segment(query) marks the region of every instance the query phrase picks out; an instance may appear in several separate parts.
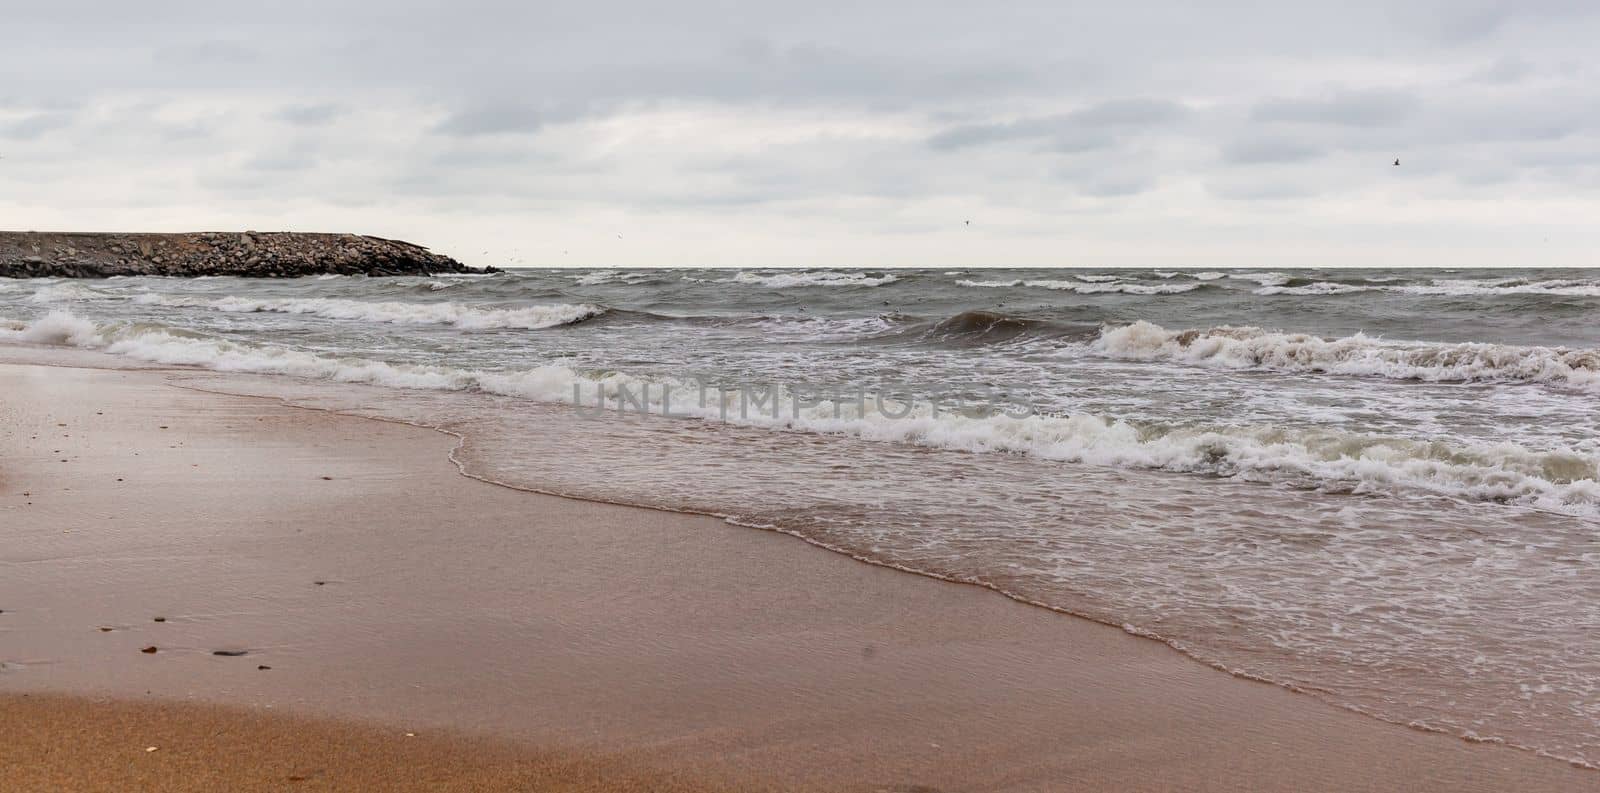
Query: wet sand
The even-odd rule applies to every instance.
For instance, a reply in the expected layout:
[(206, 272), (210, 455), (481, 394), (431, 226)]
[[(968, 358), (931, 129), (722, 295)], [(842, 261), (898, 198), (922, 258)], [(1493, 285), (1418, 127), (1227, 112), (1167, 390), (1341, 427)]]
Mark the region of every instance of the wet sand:
[(311, 765), (324, 775), (293, 784), (351, 789), (570, 789), (1054, 790), (1545, 791), (1600, 789), (1600, 774), (1518, 751), (1382, 723), (1270, 685), (1235, 679), (1126, 632), (1014, 602), (987, 591), (863, 564), (782, 535), (729, 526), (717, 520), (523, 493), (460, 477), (446, 456), (456, 439), (428, 430), (174, 388), (161, 373), (0, 364), (0, 734), (29, 736), (0, 750), (0, 789), (276, 789)]
[(381, 790), (454, 791), (566, 791), (617, 790), (641, 793), (695, 793), (760, 789), (727, 785), (699, 776), (645, 769), (623, 759), (574, 751), (540, 752), (512, 743), (474, 736), (409, 734), (399, 730), (211, 705), (166, 705), (45, 695), (0, 696), (0, 732), (8, 738), (0, 744), (0, 789), (11, 791), (272, 791), (297, 790), (358, 791)]

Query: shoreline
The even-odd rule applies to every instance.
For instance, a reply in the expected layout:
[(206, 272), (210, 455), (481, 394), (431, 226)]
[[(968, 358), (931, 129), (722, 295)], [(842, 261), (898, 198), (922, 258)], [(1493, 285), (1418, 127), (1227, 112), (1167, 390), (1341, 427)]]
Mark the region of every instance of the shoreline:
[[(0, 514), (40, 520), (9, 539), (0, 591), (0, 660), (21, 665), (0, 673), (0, 691), (200, 701), (391, 724), (407, 713), (429, 711), (427, 728), (499, 736), (522, 744), (658, 751), (672, 769), (776, 780), (789, 789), (873, 789), (892, 784), (968, 789), (1230, 789), (1255, 785), (1301, 789), (1496, 789), (1537, 779), (1542, 789), (1589, 789), (1594, 773), (1531, 754), (1388, 724), (1264, 683), (1229, 677), (1158, 642), (983, 589), (873, 565), (774, 532), (756, 531), (707, 517), (538, 495), (460, 475), (437, 433), (420, 428), (169, 386), (160, 371), (2, 366), (8, 425), (34, 428), (41, 439), (10, 431), (0, 442)], [(162, 624), (186, 643), (148, 657), (101, 639), (156, 636), (156, 625), (120, 615), (138, 607), (179, 613)], [(308, 564), (329, 564), (323, 584), (280, 581)], [(241, 680), (228, 662), (289, 658)], [(131, 464), (128, 453), (139, 455), (139, 486), (112, 484)], [(229, 641), (252, 654), (240, 660), (209, 655)], [(506, 701), (564, 705), (533, 717)], [(385, 546), (391, 558), (364, 547), (397, 533), (409, 542)], [(89, 519), (119, 527), (101, 536), (80, 536)], [(458, 658), (461, 646), (489, 652), (487, 660)], [(244, 609), (197, 608), (219, 597)], [(333, 510), (352, 525), (325, 526)], [(541, 661), (532, 671), (503, 658)], [(365, 665), (366, 677), (347, 674), (350, 663)], [(374, 662), (375, 646), (394, 657)]]

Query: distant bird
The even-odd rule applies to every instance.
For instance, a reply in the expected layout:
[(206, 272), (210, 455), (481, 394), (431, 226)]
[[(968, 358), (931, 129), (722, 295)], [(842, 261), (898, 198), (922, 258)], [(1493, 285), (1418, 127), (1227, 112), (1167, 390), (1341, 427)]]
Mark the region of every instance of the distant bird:
[(966, 220), (965, 223), (966, 225), (970, 226), (971, 221), (970, 220)]
[(1396, 166), (1400, 166), (1401, 164), (1400, 160), (1398, 158), (1394, 161), (1393, 165)]

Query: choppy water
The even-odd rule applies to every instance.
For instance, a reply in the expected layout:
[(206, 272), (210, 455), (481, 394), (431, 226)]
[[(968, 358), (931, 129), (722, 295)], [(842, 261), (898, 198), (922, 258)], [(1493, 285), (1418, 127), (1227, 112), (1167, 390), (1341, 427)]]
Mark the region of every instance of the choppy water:
[[(1153, 636), (1229, 671), (1281, 683), (1389, 720), (1527, 747), (1576, 762), (1600, 763), (1600, 521), (1600, 274), (1577, 271), (670, 271), (529, 271), (492, 276), (400, 279), (0, 281), (0, 339), (95, 348), (139, 360), (278, 376), (207, 384), (449, 428), (465, 436), (460, 462), (474, 475), (546, 491), (722, 515), (749, 525), (780, 529), (872, 561), (974, 583)], [(740, 386), (788, 388), (777, 412), (741, 401)], [(618, 397), (643, 396), (653, 415), (617, 414)], [(606, 416), (586, 419), (570, 405), (576, 384), (586, 406), (611, 405)], [(661, 416), (663, 387), (671, 385), (674, 414)]]

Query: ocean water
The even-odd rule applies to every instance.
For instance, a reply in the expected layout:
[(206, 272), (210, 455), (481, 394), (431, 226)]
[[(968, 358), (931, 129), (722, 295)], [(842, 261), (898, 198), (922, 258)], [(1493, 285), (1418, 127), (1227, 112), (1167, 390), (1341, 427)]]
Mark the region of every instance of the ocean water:
[(540, 491), (722, 516), (751, 527), (784, 531), (867, 561), (979, 585), (1163, 641), (1200, 661), (1394, 722), (1527, 749), (1584, 765), (1600, 762), (1600, 274), (1580, 271), (1304, 270), (810, 270), (546, 270), (435, 278), (0, 280), (0, 342), (95, 349), (134, 362), (188, 367), (187, 384), (439, 427), (463, 437), (456, 461), (470, 475)]

